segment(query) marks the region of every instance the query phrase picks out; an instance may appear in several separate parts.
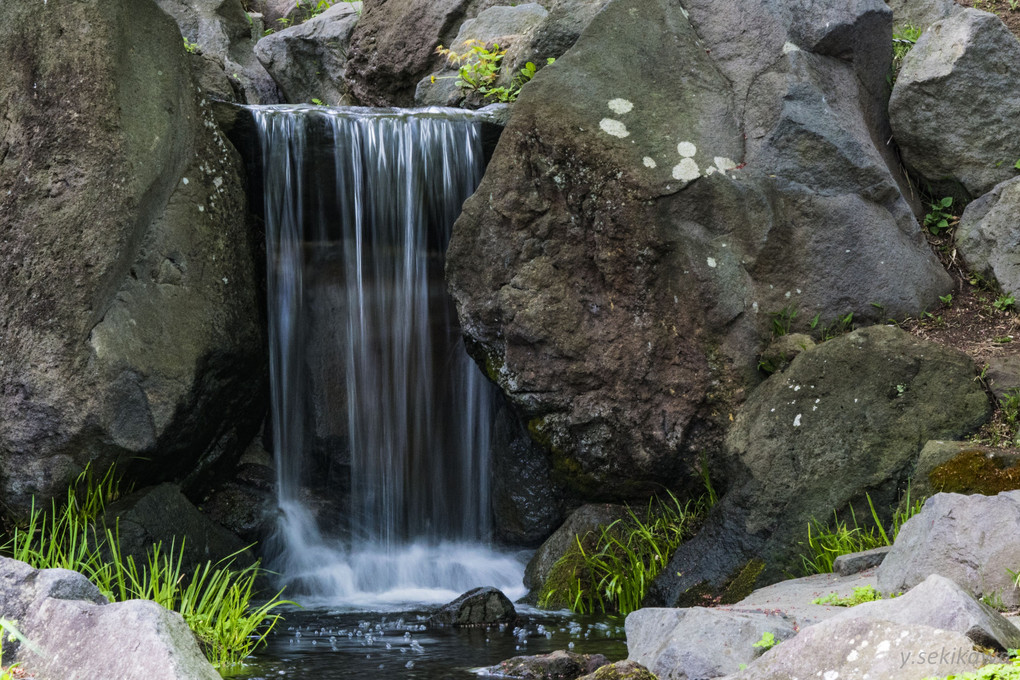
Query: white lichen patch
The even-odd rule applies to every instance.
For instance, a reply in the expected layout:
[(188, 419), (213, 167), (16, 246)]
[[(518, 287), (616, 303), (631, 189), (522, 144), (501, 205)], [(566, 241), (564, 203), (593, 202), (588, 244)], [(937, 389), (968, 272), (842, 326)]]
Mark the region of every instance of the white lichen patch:
[(705, 176), (709, 176), (717, 172), (717, 168), (713, 166), (709, 166), (706, 170), (705, 172)]
[(707, 257), (707, 264), (710, 268), (714, 268), (717, 267), (717, 263), (715, 259), (711, 257)]
[(182, 183), (185, 185), (187, 185), (189, 183), (189, 179), (187, 177), (183, 177), (182, 179)]
[(802, 414), (797, 414), (793, 422), (793, 427), (798, 427), (802, 424), (801, 423)]
[(599, 124), (601, 129), (606, 133), (614, 137), (623, 138), (627, 137), (630, 133), (626, 128), (625, 124), (618, 120), (607, 118), (603, 118)]
[(694, 156), (697, 150), (695, 145), (688, 141), (682, 141), (677, 146), (678, 153), (685, 158), (690, 158)]
[(620, 98), (614, 98), (608, 102), (608, 107), (615, 113), (620, 115), (628, 113), (633, 109), (633, 103), (627, 100)]
[(823, 680), (838, 680), (839, 676), (838, 671), (832, 670), (827, 670), (823, 676)]
[(657, 167), (656, 161), (652, 158), (646, 155), (643, 159), (643, 163), (645, 167), (653, 169)]
[(801, 51), (799, 47), (791, 42), (786, 42), (783, 46), (783, 53), (786, 54), (793, 52)]
[(724, 173), (737, 167), (737, 165), (731, 158), (715, 156), (714, 159), (715, 166), (719, 171)]
[(678, 180), (690, 182), (700, 177), (700, 173), (697, 163), (691, 158), (684, 158), (679, 164), (673, 167), (672, 174), (673, 178)]

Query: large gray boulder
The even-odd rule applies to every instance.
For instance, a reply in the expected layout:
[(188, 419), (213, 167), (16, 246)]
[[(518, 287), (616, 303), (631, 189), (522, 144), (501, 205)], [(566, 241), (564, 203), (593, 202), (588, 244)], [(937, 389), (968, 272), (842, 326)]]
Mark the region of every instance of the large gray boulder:
[(694, 607), (681, 609), (648, 608), (640, 609), (628, 615), (625, 624), (629, 659), (638, 662), (652, 671), (659, 680), (690, 680), (719, 677), (736, 672), (762, 654), (764, 650), (754, 646), (767, 633), (772, 633), (776, 641), (783, 641), (796, 635), (795, 623), (780, 614), (746, 611)]
[(0, 5), (0, 44), (20, 46), (0, 56), (0, 227), (0, 491), (6, 506), (16, 511), (61, 492), (89, 460), (100, 471), (114, 459), (131, 460), (130, 476), (156, 481), (187, 476), (191, 490), (213, 481), (218, 466), (230, 464), (252, 437), (261, 418), (266, 371), (255, 274), (256, 258), (245, 216), (247, 211), (240, 158), (216, 128), (208, 107), (189, 78), (179, 29), (151, 0), (54, 0), (42, 6), (8, 2)]
[(972, 360), (961, 352), (917, 338), (893, 326), (874, 326), (833, 339), (797, 356), (785, 372), (774, 374), (754, 391), (740, 410), (726, 440), (727, 451), (741, 463), (742, 480), (716, 505), (699, 535), (681, 545), (657, 582), (652, 602), (673, 605), (702, 593), (773, 582), (802, 569), (800, 557), (810, 521), (830, 521), (834, 511), (846, 514), (851, 506), (862, 523), (871, 522), (866, 493), (886, 523), (913, 468), (922, 444), (930, 439), (954, 437), (977, 428), (990, 414), (988, 399), (977, 381)]
[(845, 619), (858, 617), (904, 624), (919, 624), (966, 635), (977, 645), (1002, 652), (1020, 647), (1020, 630), (990, 606), (976, 600), (953, 581), (937, 574), (933, 574), (906, 593), (893, 598), (863, 603), (848, 609), (833, 619)]
[(1020, 117), (1020, 43), (996, 15), (974, 9), (967, 9), (934, 25), (924, 33), (904, 60), (889, 103), (891, 124), (905, 164), (940, 191), (977, 198), (1016, 174), (1013, 165), (1020, 156), (1020, 136), (1015, 135), (1015, 123)]
[(952, 286), (933, 256), (890, 170), (884, 110), (892, 16), (882, 2), (816, 3), (810, 13), (785, 0), (757, 0), (749, 4), (699, 0), (680, 5), (662, 0), (618, 0), (598, 13), (572, 48), (525, 87), (478, 191), (466, 202), (447, 254), (447, 277), (471, 351), (526, 419), (532, 436), (549, 451), (555, 479), (583, 497), (625, 498), (651, 492), (664, 480), (698, 489), (698, 452), (716, 450), (717, 438), (747, 388), (758, 380), (756, 357), (769, 337), (770, 315), (787, 308), (798, 313), (795, 330), (805, 330), (816, 314), (823, 326), (850, 312), (862, 323), (917, 313)]
[(885, 0), (893, 12), (894, 26), (898, 28), (909, 25), (924, 29), (937, 21), (944, 19), (964, 9), (953, 0)]
[(181, 33), (205, 59), (201, 60), (192, 59), (192, 64), (210, 61), (236, 92), (236, 99), (246, 104), (270, 104), (281, 103), (280, 94), (273, 80), (255, 57), (253, 50), (258, 38), (253, 22), (246, 12), (240, 0), (157, 0), (157, 4), (177, 22)]
[[(998, 285), (1005, 294), (1020, 296), (1020, 176), (996, 185), (993, 189), (968, 205), (961, 218), (956, 234), (956, 244), (960, 254), (971, 271)], [(1009, 172), (1015, 172), (1011, 162)]]
[(796, 678), (820, 678), (824, 680), (876, 678), (902, 680), (916, 680), (971, 671), (997, 659), (974, 649), (973, 642), (964, 635), (921, 625), (857, 618), (826, 621), (807, 628), (795, 637), (775, 647), (742, 671), (726, 677), (730, 680), (790, 680)]
[(1020, 563), (1020, 544), (1015, 540), (1020, 527), (1020, 491), (1009, 491), (993, 496), (940, 493), (927, 500), (922, 511), (903, 525), (891, 551), (877, 572), (879, 590), (888, 593), (903, 592), (917, 585), (934, 573), (954, 581), (975, 596), (1000, 598), (1008, 608), (1020, 605), (1020, 593), (1009, 570), (1017, 570)]
[(329, 105), (350, 104), (344, 79), (347, 52), (350, 48), (350, 37), (359, 18), (360, 4), (338, 2), (332, 8), (305, 22), (276, 32), (261, 39), (255, 47), (255, 54), (279, 86), (287, 103), (311, 102), (315, 98)]
[(154, 602), (138, 599), (111, 605), (84, 576), (76, 572), (59, 569), (37, 570), (22, 562), (0, 557), (0, 611), (4, 618), (16, 620), (17, 628), (32, 645), (4, 640), (4, 664), (18, 663), (38, 680), (91, 680), (95, 678), (144, 678), (148, 680), (217, 680), (221, 677), (202, 654), (194, 636), (180, 615), (169, 611)]

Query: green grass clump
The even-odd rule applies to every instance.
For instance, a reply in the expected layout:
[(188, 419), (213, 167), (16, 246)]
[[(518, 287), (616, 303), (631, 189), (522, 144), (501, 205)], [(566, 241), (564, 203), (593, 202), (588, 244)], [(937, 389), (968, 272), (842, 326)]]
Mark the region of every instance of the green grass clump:
[(974, 671), (949, 675), (943, 678), (929, 677), (924, 680), (1020, 680), (1020, 660), (1017, 656), (1019, 650), (1010, 650), (1011, 661), (1007, 663), (997, 663), (985, 665)]
[(842, 521), (833, 512), (834, 522), (828, 526), (814, 519), (808, 524), (808, 553), (800, 555), (805, 575), (832, 573), (835, 559), (841, 555), (864, 551), (884, 546), (891, 546), (903, 524), (911, 517), (920, 512), (924, 502), (917, 500), (911, 503), (910, 492), (908, 488), (903, 509), (895, 512), (889, 533), (882, 525), (869, 495), (866, 495), (874, 525), (868, 527), (860, 525), (852, 508), (850, 522)]
[(53, 500), (48, 511), (42, 511), (33, 504), (26, 526), (15, 529), (7, 542), (0, 546), (1, 551), (38, 569), (63, 568), (80, 572), (93, 582), (106, 597), (115, 602), (136, 599), (152, 600), (170, 610), (180, 613), (195, 635), (205, 655), (222, 673), (238, 666), (265, 639), (280, 617), (272, 612), (285, 603), (279, 593), (260, 606), (254, 606), (255, 582), (261, 571), (258, 564), (238, 569), (231, 568), (234, 554), (215, 564), (209, 562), (199, 565), (191, 575), (182, 571), (183, 545), (166, 550), (158, 543), (148, 551), (146, 563), (138, 565), (132, 556), (122, 554), (117, 528), (100, 527), (98, 521), (108, 501), (117, 497), (117, 482), (111, 470), (96, 483), (87, 469), (70, 488), (62, 505)]
[(813, 600), (812, 604), (846, 607), (852, 607), (865, 602), (877, 601), (883, 599), (881, 593), (876, 590), (872, 585), (855, 587), (851, 595), (844, 598), (839, 596), (834, 592), (826, 596)]
[(614, 522), (584, 536), (575, 536), (575, 546), (556, 562), (539, 594), (538, 605), (546, 608), (565, 606), (578, 613), (607, 612), (629, 613), (639, 608), (653, 580), (664, 567), (676, 549), (692, 532), (702, 513), (698, 504), (683, 504), (671, 493), (669, 502), (653, 499), (641, 517), (628, 507), (629, 517)]

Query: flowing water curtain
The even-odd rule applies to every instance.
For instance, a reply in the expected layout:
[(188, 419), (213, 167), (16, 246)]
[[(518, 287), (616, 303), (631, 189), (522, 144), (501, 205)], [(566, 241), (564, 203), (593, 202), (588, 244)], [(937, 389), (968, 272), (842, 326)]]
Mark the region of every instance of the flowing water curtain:
[[(475, 190), (483, 170), (479, 122), (466, 114), (431, 111), (427, 113), (305, 110), (275, 107), (253, 109), (261, 135), (265, 192), (272, 365), (273, 428), (282, 519), (280, 551), (307, 563), (283, 567), (294, 570), (315, 569), (330, 541), (323, 537), (301, 490), (316, 472), (309, 429), (317, 414), (332, 407), (310, 400), (307, 376), (333, 371), (342, 374), (345, 443), (350, 469), (348, 521), (352, 543), (345, 567), (358, 571), (353, 553), (398, 550), (417, 541), (485, 541), (490, 531), (488, 484), (492, 388), (464, 352), (453, 307), (444, 289), (442, 256), (463, 201)], [(325, 139), (333, 146), (328, 163), (315, 146)], [(333, 336), (329, 352), (316, 345), (324, 335)], [(317, 296), (334, 300), (333, 304), (316, 307)]]

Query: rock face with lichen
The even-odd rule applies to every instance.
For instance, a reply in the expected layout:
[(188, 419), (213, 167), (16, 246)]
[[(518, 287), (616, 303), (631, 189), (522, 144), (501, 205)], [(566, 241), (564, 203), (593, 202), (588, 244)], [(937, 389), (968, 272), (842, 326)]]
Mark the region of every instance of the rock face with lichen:
[(949, 279), (931, 253), (896, 181), (900, 171), (885, 144), (890, 132), (884, 115), (892, 14), (880, 0), (813, 3), (810, 13), (791, 0), (667, 2), (663, 0), (615, 0), (593, 19), (574, 46), (524, 88), (478, 192), (466, 203), (448, 252), (447, 276), (473, 353), (527, 421), (532, 436), (550, 451), (554, 477), (582, 497), (609, 499), (646, 493), (660, 482), (698, 487), (697, 453), (716, 450), (717, 439), (747, 386), (757, 382), (755, 357), (765, 345), (772, 314), (792, 316), (791, 331), (806, 330), (813, 317), (824, 327), (851, 313), (858, 323), (915, 314), (951, 287)]
[(189, 75), (179, 27), (150, 0), (50, 0), (46, 5), (0, 4), (0, 396), (0, 495), (9, 509), (26, 509), (33, 494), (45, 497), (59, 493), (88, 460), (101, 469), (115, 459), (134, 460), (134, 476), (156, 480), (184, 476), (197, 483), (247, 443), (260, 417), (265, 369), (255, 281), (255, 257), (245, 218), (246, 206), (239, 158), (220, 133)]

